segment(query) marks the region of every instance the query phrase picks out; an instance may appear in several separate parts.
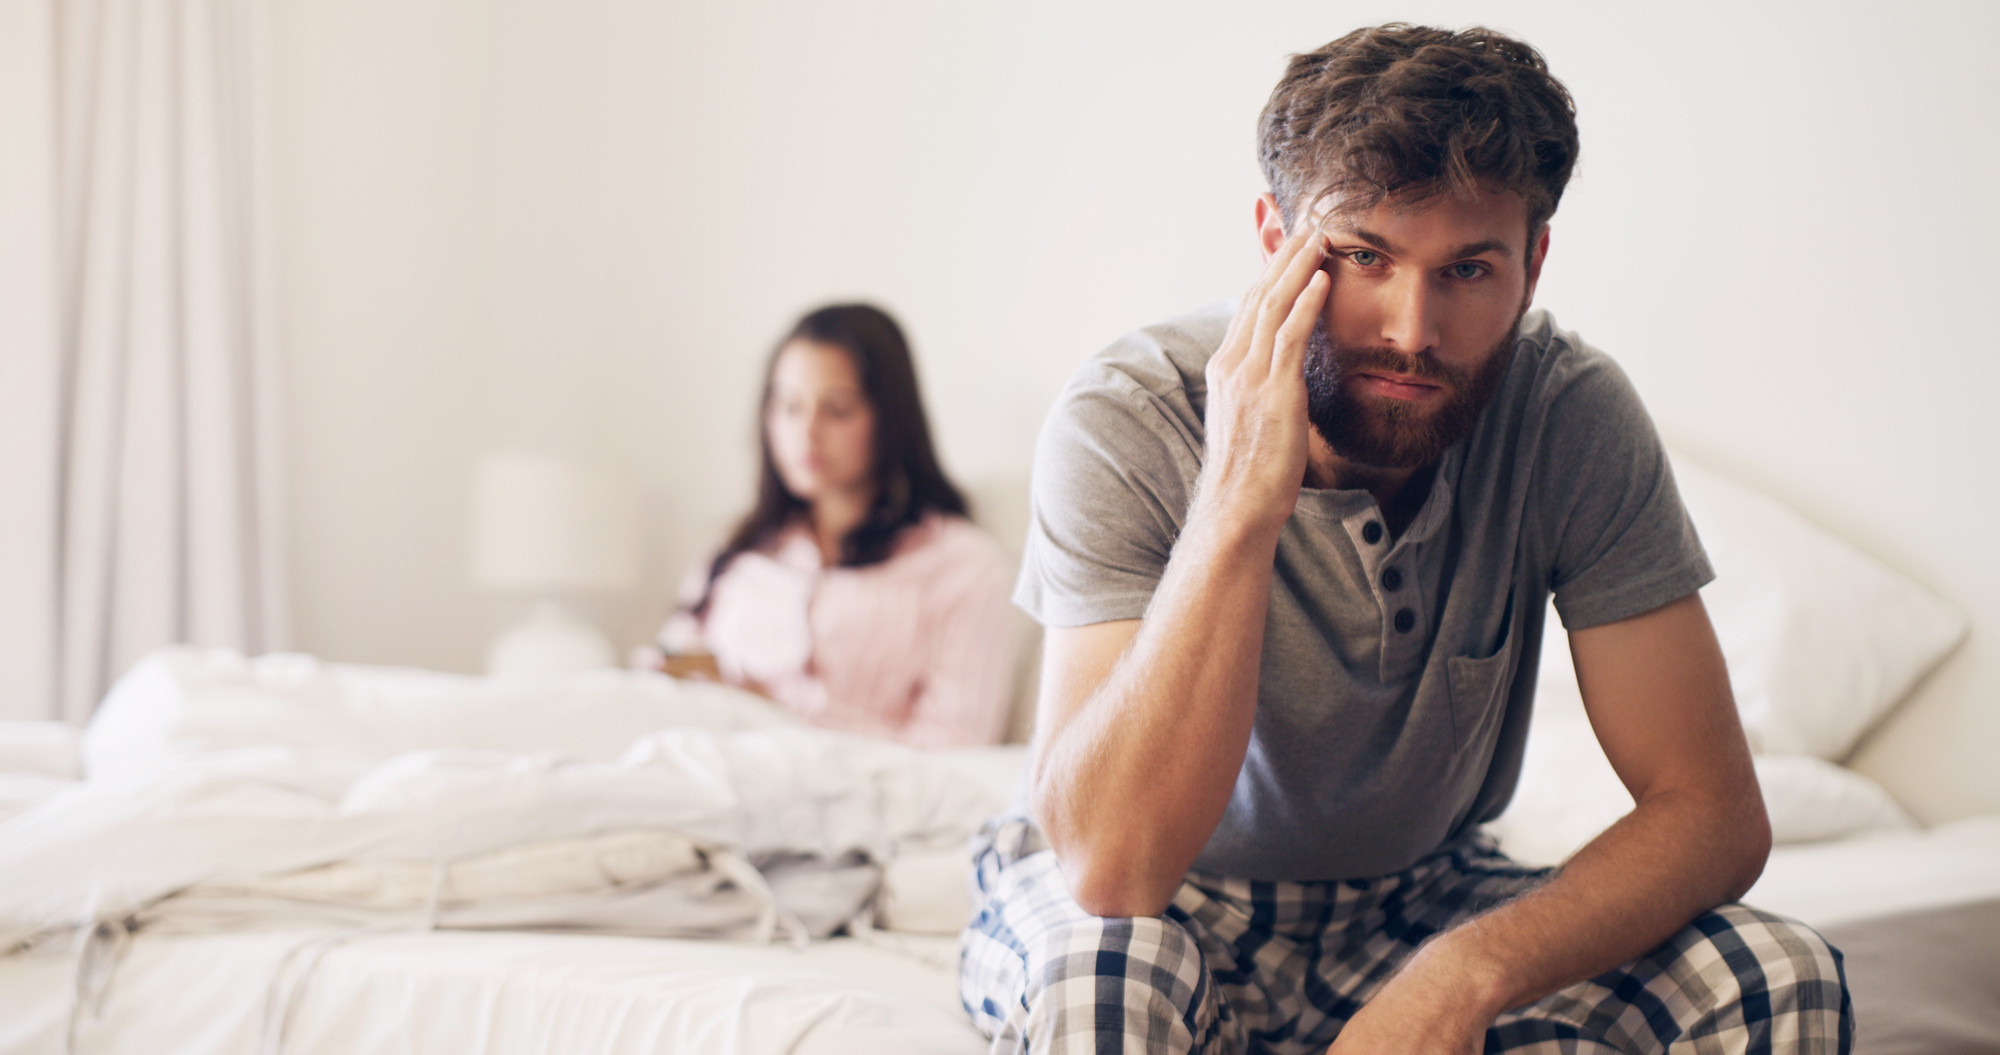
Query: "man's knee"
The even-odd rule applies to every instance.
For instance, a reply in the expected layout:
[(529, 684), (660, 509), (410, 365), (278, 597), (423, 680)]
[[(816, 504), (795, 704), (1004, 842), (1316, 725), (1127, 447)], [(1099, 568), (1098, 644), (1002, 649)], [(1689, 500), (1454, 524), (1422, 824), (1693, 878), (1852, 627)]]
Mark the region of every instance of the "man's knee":
[(1836, 992), (1845, 982), (1839, 953), (1813, 929), (1796, 921), (1741, 904), (1727, 904), (1702, 915), (1690, 925), (1690, 929), (1744, 984), (1768, 991), (1793, 987)]
[(1063, 1050), (1068, 1042), (1085, 1037), (1122, 1036), (1157, 1041), (1158, 1051), (1204, 1050), (1216, 1030), (1217, 1006), (1199, 947), (1191, 934), (1178, 923), (1158, 917), (1101, 918), (1084, 916), (1049, 929), (1029, 952), (1026, 1001), (1030, 1024), (1025, 1031), (1029, 1036), (1058, 1041), (1049, 1050)]
[(1197, 940), (1183, 924), (1158, 917), (1100, 918), (1087, 914), (1071, 900), (1052, 859), (1040, 854), (1012, 865), (961, 942), (961, 996), (979, 1028), (989, 1036), (1029, 1044), (1037, 1050), (1059, 1051), (1100, 1033), (1160, 1038), (1168, 1051), (1198, 1048), (1214, 1033), (1217, 1007)]
[(1736, 903), (1703, 913), (1653, 952), (1633, 963), (1501, 1017), (1489, 1037), (1489, 1048), (1517, 1052), (1641, 1051), (1832, 1055), (1850, 1050), (1853, 1026), (1838, 952), (1805, 925)]
[(1217, 1035), (1219, 1009), (1195, 941), (1179, 924), (1159, 918), (1098, 918), (1080, 914), (1051, 922), (1028, 941), (1019, 939), (1008, 956), (991, 934), (969, 933), (961, 977), (961, 994), (977, 1028), (996, 1041), (995, 1050), (1096, 1051), (1103, 1036), (1144, 1039), (1151, 1051), (1207, 1051)]
[(1839, 952), (1805, 924), (1739, 904), (1729, 904), (1701, 915), (1670, 944), (1679, 947), (1668, 971), (1684, 975), (1676, 979), (1684, 993), (1707, 1005), (1707, 1016), (1690, 1033), (1742, 1031), (1748, 1050), (1845, 1052), (1852, 1044), (1852, 1014)]
[(1202, 955), (1192, 936), (1178, 923), (1158, 917), (1102, 918), (1082, 915), (1049, 929), (1029, 952), (1030, 969), (1041, 976), (1029, 984), (1044, 988), (1066, 984), (1071, 980), (1111, 976), (1128, 979), (1172, 994), (1185, 988), (1190, 998), (1202, 979)]

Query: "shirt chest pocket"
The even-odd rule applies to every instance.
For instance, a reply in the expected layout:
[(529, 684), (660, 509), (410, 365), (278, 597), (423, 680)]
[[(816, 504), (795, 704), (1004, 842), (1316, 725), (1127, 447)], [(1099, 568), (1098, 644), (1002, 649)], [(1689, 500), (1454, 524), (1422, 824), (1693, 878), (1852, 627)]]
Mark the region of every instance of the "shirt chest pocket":
[(1515, 663), (1513, 612), (1515, 596), (1510, 588), (1497, 633), (1488, 636), (1469, 654), (1450, 657), (1446, 665), (1455, 747), (1460, 750), (1491, 747), (1504, 716)]

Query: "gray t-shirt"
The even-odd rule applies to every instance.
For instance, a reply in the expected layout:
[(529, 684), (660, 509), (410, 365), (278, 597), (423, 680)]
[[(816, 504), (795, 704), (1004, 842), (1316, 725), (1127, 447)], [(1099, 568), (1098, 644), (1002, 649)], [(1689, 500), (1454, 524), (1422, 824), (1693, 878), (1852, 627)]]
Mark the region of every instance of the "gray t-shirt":
[[(1365, 491), (1305, 489), (1277, 544), (1252, 739), (1228, 809), (1194, 867), (1249, 879), (1320, 880), (1374, 876), (1404, 870), (1457, 834), (1502, 812), (1519, 776), (1548, 594), (1570, 630), (1618, 621), (1692, 593), (1713, 575), (1679, 499), (1660, 441), (1627, 378), (1610, 359), (1533, 311), (1500, 389), (1469, 436), (1445, 454), (1423, 507), (1401, 537), (1388, 538), (1375, 500)], [(1222, 304), (1130, 335), (1078, 368), (1043, 427), (1034, 466), (1031, 522), (1015, 601), (1046, 626), (1065, 627), (1142, 617), (1183, 525), (1204, 456), (1205, 362), (1223, 338), (1231, 313)]]

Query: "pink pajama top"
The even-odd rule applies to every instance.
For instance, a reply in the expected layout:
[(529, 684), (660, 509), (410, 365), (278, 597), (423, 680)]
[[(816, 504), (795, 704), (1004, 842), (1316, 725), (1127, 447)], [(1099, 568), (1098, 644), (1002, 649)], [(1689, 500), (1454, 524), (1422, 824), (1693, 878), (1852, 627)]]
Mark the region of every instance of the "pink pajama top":
[[(804, 525), (785, 530), (767, 550), (739, 554), (717, 581), (707, 610), (700, 620), (684, 610), (667, 622), (659, 643), (669, 653), (709, 652), (729, 682), (752, 682), (815, 724), (926, 746), (995, 744), (1004, 732), (1016, 651), (1008, 558), (992, 538), (963, 517), (934, 514), (905, 530), (888, 560), (865, 567), (825, 567), (810, 531)], [(707, 570), (706, 562), (691, 573), (682, 590), (683, 605), (698, 601)]]

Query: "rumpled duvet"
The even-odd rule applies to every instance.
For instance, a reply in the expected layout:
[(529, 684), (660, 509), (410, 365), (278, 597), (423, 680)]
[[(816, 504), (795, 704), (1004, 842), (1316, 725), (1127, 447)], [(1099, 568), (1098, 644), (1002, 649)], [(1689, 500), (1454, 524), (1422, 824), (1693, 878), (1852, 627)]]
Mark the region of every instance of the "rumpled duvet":
[(74, 928), (197, 929), (329, 920), (367, 927), (548, 927), (655, 936), (752, 938), (822, 936), (850, 922), (866, 922), (885, 868), (902, 855), (955, 849), (998, 804), (993, 791), (941, 759), (883, 742), (803, 727), (749, 694), (641, 673), (605, 671), (560, 680), (512, 681), (329, 665), (301, 656), (261, 657), (175, 648), (149, 656), (114, 688), (83, 738), (85, 779), (0, 824), (0, 951)]

